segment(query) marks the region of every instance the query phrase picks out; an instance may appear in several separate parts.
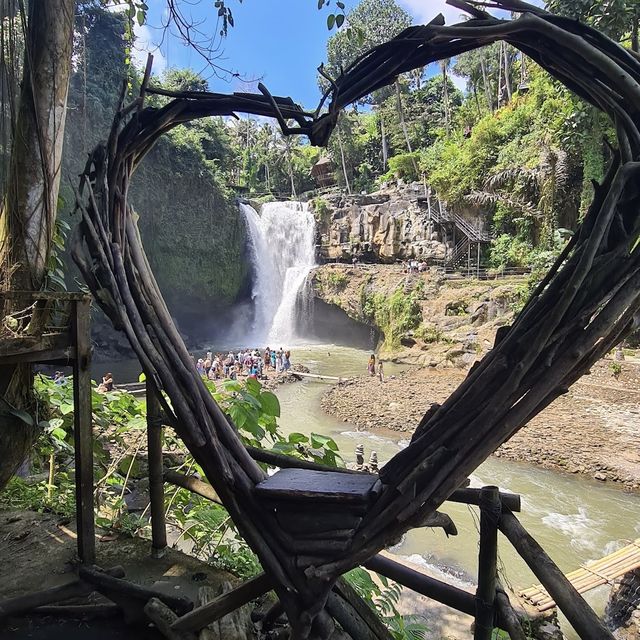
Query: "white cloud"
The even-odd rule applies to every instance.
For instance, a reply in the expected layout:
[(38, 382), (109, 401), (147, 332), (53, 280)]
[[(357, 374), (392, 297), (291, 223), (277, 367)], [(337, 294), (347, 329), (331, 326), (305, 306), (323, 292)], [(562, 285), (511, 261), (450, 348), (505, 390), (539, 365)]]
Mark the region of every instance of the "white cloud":
[[(132, 49), (132, 59), (136, 67), (145, 69), (148, 53), (152, 53), (154, 57), (153, 66), (153, 73), (160, 75), (167, 69), (167, 62), (158, 45), (154, 43), (154, 39), (152, 35), (152, 30), (147, 24), (140, 26), (135, 18), (133, 24), (135, 39), (135, 43)], [(127, 10), (128, 6), (125, 2), (121, 4), (107, 4), (106, 10), (118, 13)], [(156, 30), (159, 34), (162, 31)]]
[(153, 74), (160, 75), (167, 69), (167, 62), (165, 57), (158, 46), (154, 42), (152, 31), (149, 26), (145, 25), (140, 26), (136, 23), (134, 26), (135, 42), (132, 52), (132, 58), (135, 65), (142, 68), (146, 66), (147, 57), (148, 53), (153, 54)]
[[(444, 16), (447, 24), (452, 24), (459, 23), (470, 16), (459, 9), (450, 6), (446, 4), (445, 0), (399, 0), (399, 4), (405, 8), (412, 16), (416, 24), (424, 24), (428, 22), (441, 12)], [(508, 13), (501, 11), (489, 11), (498, 17), (508, 17)], [(541, 7), (545, 5), (544, 0), (528, 0), (530, 3)]]
[(399, 0), (399, 4), (405, 8), (412, 16), (416, 24), (423, 24), (428, 22), (441, 12), (444, 16), (447, 24), (453, 24), (461, 21), (462, 10), (447, 5), (444, 0)]
[(466, 93), (467, 89), (467, 80), (465, 77), (461, 77), (453, 74), (449, 74), (449, 77), (452, 82), (458, 89), (464, 93)]

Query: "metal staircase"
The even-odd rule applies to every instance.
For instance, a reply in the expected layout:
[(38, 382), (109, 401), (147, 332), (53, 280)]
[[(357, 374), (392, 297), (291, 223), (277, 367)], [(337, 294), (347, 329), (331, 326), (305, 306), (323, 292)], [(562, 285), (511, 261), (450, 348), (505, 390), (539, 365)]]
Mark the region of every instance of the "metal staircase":
[(486, 232), (473, 226), (463, 217), (455, 212), (448, 210), (444, 202), (429, 195), (418, 200), (427, 204), (428, 212), (428, 220), (440, 227), (443, 237), (449, 242), (454, 243), (453, 250), (448, 252), (444, 266), (456, 268), (469, 258), (471, 246), (475, 244), (476, 257), (479, 253), (481, 244), (490, 242), (490, 237)]

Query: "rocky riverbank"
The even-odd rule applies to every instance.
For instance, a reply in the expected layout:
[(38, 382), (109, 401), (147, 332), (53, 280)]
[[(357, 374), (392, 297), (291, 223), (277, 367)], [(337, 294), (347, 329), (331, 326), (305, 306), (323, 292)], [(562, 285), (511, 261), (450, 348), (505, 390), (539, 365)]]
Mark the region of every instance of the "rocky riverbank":
[[(612, 360), (605, 359), (596, 365), (589, 376), (584, 377), (498, 450), (494, 456), (523, 461), (566, 472), (587, 475), (600, 481), (619, 483), (629, 490), (640, 491), (640, 364), (628, 361), (622, 362), (620, 373)], [(377, 377), (364, 377), (338, 384), (323, 397), (322, 406), (329, 413), (364, 430), (389, 429), (410, 434), (431, 403), (444, 401), (464, 378), (465, 373), (457, 369), (418, 368), (410, 370), (381, 384)]]

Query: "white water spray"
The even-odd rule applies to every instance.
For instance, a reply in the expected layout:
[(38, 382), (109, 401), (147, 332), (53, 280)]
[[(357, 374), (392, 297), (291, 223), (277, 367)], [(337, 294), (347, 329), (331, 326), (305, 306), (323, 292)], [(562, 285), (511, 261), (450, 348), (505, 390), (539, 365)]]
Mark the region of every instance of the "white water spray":
[(260, 215), (249, 205), (240, 205), (248, 226), (254, 280), (252, 295), (255, 310), (254, 321), (250, 342), (256, 344), (268, 343), (278, 347), (291, 344), (295, 337), (295, 311), (298, 294), (308, 274), (315, 264), (315, 221), (306, 203), (294, 202), (278, 202), (263, 204)]

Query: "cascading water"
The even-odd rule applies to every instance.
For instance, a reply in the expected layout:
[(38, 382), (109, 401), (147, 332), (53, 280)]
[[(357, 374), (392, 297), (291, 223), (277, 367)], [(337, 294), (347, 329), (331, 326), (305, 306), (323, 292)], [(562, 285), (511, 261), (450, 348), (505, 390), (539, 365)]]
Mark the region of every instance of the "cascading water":
[(315, 262), (315, 221), (306, 203), (294, 202), (275, 202), (262, 205), (260, 215), (250, 205), (240, 204), (248, 228), (252, 262), (253, 280), (252, 297), (255, 311), (250, 343), (255, 344), (271, 343), (278, 346), (284, 346), (294, 341), (296, 321), (295, 314), (297, 296)]

